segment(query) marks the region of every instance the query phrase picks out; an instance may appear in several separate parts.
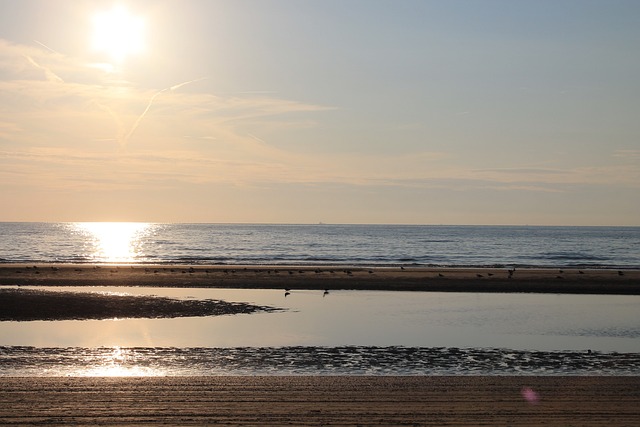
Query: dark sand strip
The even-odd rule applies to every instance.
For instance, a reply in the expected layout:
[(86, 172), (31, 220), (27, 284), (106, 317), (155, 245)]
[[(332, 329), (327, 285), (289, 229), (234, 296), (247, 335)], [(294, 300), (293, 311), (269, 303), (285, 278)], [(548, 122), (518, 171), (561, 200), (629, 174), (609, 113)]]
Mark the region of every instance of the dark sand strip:
[(510, 273), (508, 268), (444, 268), (402, 267), (376, 268), (333, 266), (209, 266), (161, 265), (151, 266), (129, 265), (112, 266), (98, 265), (0, 265), (0, 285), (65, 286), (143, 286), (188, 287), (256, 288), (277, 289), (333, 289), (432, 291), (475, 292), (515, 292), (640, 295), (640, 270), (576, 269), (519, 269)]
[[(2, 378), (0, 382), (0, 425), (66, 424), (99, 425), (169, 425), (318, 426), (464, 425), (519, 426), (549, 425), (598, 426), (640, 426), (640, 377), (490, 377), (218, 377), (104, 378)], [(532, 397), (534, 392), (539, 398), (538, 403), (526, 401), (525, 396)]]
[(0, 288), (0, 321), (68, 320), (98, 320), (118, 318), (166, 318), (244, 314), (279, 310), (272, 307), (260, 306), (244, 303), (208, 299), (202, 300), (182, 300), (163, 297), (151, 296), (117, 295), (83, 292), (62, 292), (13, 287), (9, 288)]

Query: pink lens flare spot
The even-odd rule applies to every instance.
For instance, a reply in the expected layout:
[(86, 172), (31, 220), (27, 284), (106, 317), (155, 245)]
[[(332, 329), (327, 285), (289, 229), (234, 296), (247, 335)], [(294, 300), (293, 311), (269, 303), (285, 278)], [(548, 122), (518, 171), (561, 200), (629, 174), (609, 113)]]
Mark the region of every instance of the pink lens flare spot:
[(521, 391), (521, 394), (524, 399), (529, 403), (533, 405), (537, 404), (538, 403), (540, 399), (539, 394), (532, 389), (528, 387), (523, 387)]

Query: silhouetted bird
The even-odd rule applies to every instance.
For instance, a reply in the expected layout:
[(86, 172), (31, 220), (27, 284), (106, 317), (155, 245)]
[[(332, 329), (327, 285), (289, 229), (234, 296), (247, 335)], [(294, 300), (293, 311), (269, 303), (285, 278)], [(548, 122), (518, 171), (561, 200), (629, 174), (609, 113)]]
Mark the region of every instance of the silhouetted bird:
[(325, 297), (329, 294), (329, 290), (327, 289), (325, 289), (323, 295), (323, 297)]

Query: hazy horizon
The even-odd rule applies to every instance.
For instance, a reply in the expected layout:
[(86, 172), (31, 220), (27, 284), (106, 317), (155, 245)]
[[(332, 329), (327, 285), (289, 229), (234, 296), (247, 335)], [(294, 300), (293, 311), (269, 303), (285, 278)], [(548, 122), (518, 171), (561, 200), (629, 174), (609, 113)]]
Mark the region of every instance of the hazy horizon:
[(638, 53), (640, 2), (624, 0), (507, 1), (349, 0), (304, 1), (292, 0), (122, 0), (0, 0), (0, 222), (134, 221), (163, 223), (346, 224), (640, 226), (640, 57)]

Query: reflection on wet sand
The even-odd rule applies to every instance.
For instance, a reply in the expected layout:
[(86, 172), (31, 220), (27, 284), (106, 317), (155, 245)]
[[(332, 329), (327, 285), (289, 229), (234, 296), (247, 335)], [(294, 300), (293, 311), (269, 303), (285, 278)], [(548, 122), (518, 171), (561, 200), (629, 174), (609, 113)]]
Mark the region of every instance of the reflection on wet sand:
[(300, 346), (289, 347), (187, 348), (62, 348), (0, 347), (0, 365), (4, 367), (0, 376), (157, 376), (310, 375), (610, 375), (623, 376), (636, 374), (640, 368), (640, 353), (611, 353), (567, 351), (549, 352), (500, 349), (388, 347), (328, 347)]

